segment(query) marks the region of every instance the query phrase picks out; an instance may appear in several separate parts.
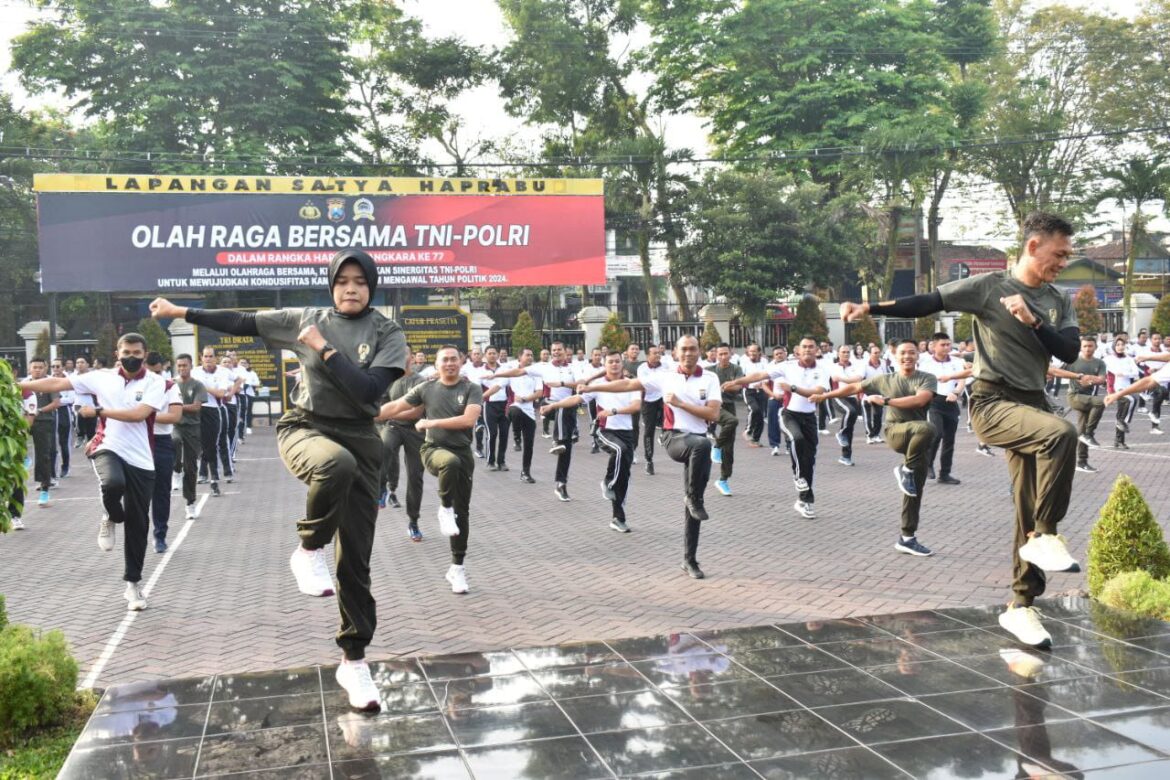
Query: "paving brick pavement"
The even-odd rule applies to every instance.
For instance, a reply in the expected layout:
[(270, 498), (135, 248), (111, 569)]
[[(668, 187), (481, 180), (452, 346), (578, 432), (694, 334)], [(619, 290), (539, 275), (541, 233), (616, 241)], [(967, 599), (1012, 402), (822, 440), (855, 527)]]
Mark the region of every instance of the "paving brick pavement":
[[(372, 565), (380, 626), (368, 653), (373, 658), (537, 645), (919, 609), (997, 603), (1008, 597), (1012, 507), (1004, 458), (976, 455), (973, 436), (960, 430), (955, 469), (961, 487), (927, 486), (919, 537), (937, 553), (925, 560), (895, 553), (900, 497), (890, 473), (898, 458), (883, 445), (857, 445), (853, 469), (836, 464), (837, 446), (822, 436), (816, 484), (818, 520), (803, 520), (794, 513), (789, 461), (738, 443), (732, 498), (709, 489), (700, 558), (709, 579), (693, 582), (678, 569), (682, 554), (682, 468), (659, 454), (653, 478), (636, 469), (627, 506), (631, 535), (608, 530), (609, 512), (599, 488), (605, 458), (576, 447), (567, 504), (554, 499), (548, 440), (538, 439), (534, 485), (520, 484), (518, 464), (505, 474), (476, 470), (468, 560), (471, 595), (453, 595), (443, 577), (449, 561), (446, 539), (438, 534), (433, 479), (427, 476), (421, 523), (427, 541), (412, 545), (405, 533), (404, 510), (382, 510)], [(124, 624), (124, 635), (96, 677), (97, 686), (145, 679), (273, 669), (335, 662), (336, 601), (297, 594), (286, 560), (296, 544), (293, 522), (303, 509), (304, 488), (286, 473), (276, 454), (273, 432), (261, 424), (240, 451), (239, 478), (193, 522), (150, 593), (150, 608)], [(99, 506), (94, 475), (81, 464), (55, 493), (52, 507), (26, 511), (28, 530), (0, 538), (0, 586), (14, 621), (64, 631), (86, 677), (128, 615), (121, 594), (121, 548), (102, 554), (95, 542)], [(1170, 442), (1148, 434), (1144, 418), (1137, 418), (1128, 454), (1103, 448), (1092, 453), (1099, 474), (1077, 474), (1070, 512), (1062, 528), (1075, 555), (1084, 556), (1089, 529), (1117, 473), (1132, 475), (1161, 519), (1170, 511)], [(1082, 587), (1084, 575), (1054, 575), (1049, 593)], [(181, 497), (174, 498), (171, 541), (184, 526)], [(146, 580), (164, 558), (149, 551)]]

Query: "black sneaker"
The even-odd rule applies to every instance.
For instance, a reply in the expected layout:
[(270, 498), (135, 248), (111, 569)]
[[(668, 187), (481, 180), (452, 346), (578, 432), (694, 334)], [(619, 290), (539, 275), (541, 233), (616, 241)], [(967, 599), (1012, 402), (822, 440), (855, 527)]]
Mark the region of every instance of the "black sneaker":
[(927, 478), (932, 480), (936, 479), (936, 474), (934, 468), (932, 467), (928, 467)]
[(1082, 434), (1077, 438), (1080, 442), (1091, 448), (1099, 448), (1100, 445), (1091, 434)]
[(395, 493), (391, 492), (387, 497), (388, 504), (393, 508), (401, 508), (401, 504)]
[(653, 462), (648, 460), (645, 464), (645, 473), (648, 475), (653, 475), (655, 474)]
[(916, 537), (912, 537), (908, 540), (902, 540), (900, 536), (894, 547), (897, 551), (921, 557), (933, 556), (933, 552), (919, 542)]
[(531, 476), (531, 475), (525, 472), (520, 475), (520, 481), (530, 484), (534, 484), (535, 480)]
[(515, 452), (521, 452), (522, 450), (522, 445), (519, 443), (515, 443), (513, 448)]
[(617, 518), (613, 518), (608, 526), (613, 530), (622, 533), (630, 533), (630, 529), (624, 521)]
[(705, 575), (701, 569), (697, 561), (684, 560), (681, 566), (682, 570), (686, 572), (692, 579), (704, 579)]
[(220, 497), (222, 494), (220, 490), (218, 482), (211, 482), (210, 485), (211, 495), (215, 497)]
[(708, 519), (708, 515), (705, 509), (702, 498), (688, 495), (685, 499), (685, 507), (688, 514), (695, 519), (700, 521), (704, 521)]
[(505, 463), (501, 462), (496, 465), (496, 470), (500, 472), (506, 472), (510, 471), (509, 467)]
[(209, 482), (208, 477), (204, 476), (201, 476), (197, 478), (196, 483), (199, 484), (205, 484)]
[(945, 474), (940, 476), (937, 480), (937, 484), (957, 485), (961, 484), (961, 480), (952, 476), (949, 474)]
[(917, 497), (917, 489), (914, 480), (913, 472), (907, 469), (902, 465), (897, 465), (894, 470), (894, 474), (900, 490), (909, 497)]
[(594, 443), (591, 448), (590, 453), (591, 454), (597, 454), (600, 452), (600, 448), (598, 444)]
[(986, 457), (994, 457), (994, 454), (989, 445), (983, 444), (978, 444), (976, 449), (977, 453)]
[(1077, 463), (1076, 470), (1079, 471), (1089, 473), (1096, 473), (1098, 470), (1087, 462)]
[(1123, 433), (1129, 433), (1129, 425), (1124, 422), (1118, 422), (1116, 425), (1116, 429)]
[(157, 554), (161, 554), (166, 552), (168, 548), (165, 540), (156, 538), (154, 544), (154, 548)]
[(557, 483), (554, 489), (554, 491), (558, 499), (564, 502), (567, 502), (571, 500), (567, 492), (567, 486), (562, 483)]

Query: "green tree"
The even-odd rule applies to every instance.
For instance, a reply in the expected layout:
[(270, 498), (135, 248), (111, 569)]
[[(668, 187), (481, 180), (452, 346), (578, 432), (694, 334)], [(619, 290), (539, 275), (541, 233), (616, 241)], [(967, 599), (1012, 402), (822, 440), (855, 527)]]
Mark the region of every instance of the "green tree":
[(938, 330), (937, 322), (933, 316), (926, 316), (915, 319), (913, 334), (916, 341), (929, 341)]
[(789, 330), (789, 348), (793, 349), (805, 335), (810, 335), (819, 342), (828, 340), (828, 331), (827, 322), (820, 306), (820, 301), (815, 296), (805, 295), (801, 299), (797, 307), (793, 323)]
[(974, 325), (974, 317), (970, 314), (965, 313), (956, 318), (954, 325), (954, 339), (964, 341), (973, 339)]
[(1078, 289), (1073, 301), (1080, 332), (1084, 335), (1092, 335), (1101, 332), (1103, 328), (1103, 319), (1099, 310), (1096, 289), (1090, 284), (1086, 284)]
[(148, 351), (156, 351), (163, 357), (164, 361), (173, 361), (174, 352), (170, 337), (158, 321), (150, 317), (140, 319), (137, 325), (137, 331), (146, 339)]
[(708, 350), (718, 346), (718, 344), (724, 341), (715, 324), (713, 318), (706, 318), (704, 328), (699, 339), (699, 346), (704, 356)]
[(1151, 332), (1157, 332), (1165, 335), (1170, 334), (1170, 295), (1164, 295), (1159, 301), (1153, 312), (1150, 327)]
[(1162, 156), (1156, 156), (1150, 159), (1135, 157), (1124, 162), (1121, 167), (1104, 170), (1103, 177), (1113, 183), (1101, 193), (1101, 198), (1113, 200), (1124, 207), (1128, 203), (1133, 209), (1124, 277), (1122, 305), (1124, 312), (1129, 313), (1135, 273), (1134, 266), (1139, 244), (1143, 236), (1146, 217), (1143, 213), (1143, 207), (1152, 201), (1170, 198), (1170, 167)]
[[(16, 384), (10, 365), (6, 360), (0, 360), (0, 533), (7, 533), (11, 528), (10, 504), (14, 488), (27, 482), (28, 476), (24, 466), (24, 459), (27, 453), (28, 424), (22, 410), (22, 395)], [(23, 513), (23, 505), (17, 509)], [(4, 606), (0, 601), (0, 613)]]
[(1097, 596), (1112, 577), (1125, 571), (1144, 570), (1158, 580), (1170, 576), (1170, 554), (1161, 529), (1148, 504), (1138, 488), (1128, 476), (1121, 475), (1117, 479), (1096, 523), (1089, 534), (1087, 583), (1090, 595)]
[(539, 355), (542, 345), (542, 340), (535, 328), (531, 315), (526, 311), (520, 311), (513, 326), (511, 342), (513, 354), (518, 355), (525, 348), (531, 349), (535, 355)]
[(855, 323), (851, 331), (850, 340), (855, 344), (859, 343), (866, 346), (872, 343), (881, 346), (880, 338), (876, 324), (872, 318), (866, 313), (862, 318)]
[(49, 330), (46, 326), (38, 335), (34, 347), (34, 356), (40, 357), (46, 360), (50, 360), (51, 356), (51, 346), (49, 336)]
[(96, 343), (94, 348), (93, 357), (97, 358), (101, 358), (111, 365), (117, 350), (117, 343), (119, 335), (115, 326), (111, 323), (106, 323), (99, 328), (96, 338)]
[(624, 351), (629, 344), (629, 334), (623, 327), (617, 313), (613, 312), (608, 318), (602, 329), (598, 345), (608, 347), (609, 351)]

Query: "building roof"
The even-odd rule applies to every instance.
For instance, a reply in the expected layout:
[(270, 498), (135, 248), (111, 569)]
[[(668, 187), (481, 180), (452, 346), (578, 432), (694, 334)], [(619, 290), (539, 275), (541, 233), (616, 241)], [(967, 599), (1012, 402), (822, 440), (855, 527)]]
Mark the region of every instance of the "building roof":
[[(1084, 257), (1094, 260), (1107, 262), (1124, 260), (1129, 247), (1129, 243), (1119, 240), (1112, 240), (1105, 243), (1081, 248), (1080, 252)], [(1159, 236), (1149, 236), (1139, 234), (1136, 257), (1143, 258), (1170, 258), (1170, 251), (1157, 240)]]

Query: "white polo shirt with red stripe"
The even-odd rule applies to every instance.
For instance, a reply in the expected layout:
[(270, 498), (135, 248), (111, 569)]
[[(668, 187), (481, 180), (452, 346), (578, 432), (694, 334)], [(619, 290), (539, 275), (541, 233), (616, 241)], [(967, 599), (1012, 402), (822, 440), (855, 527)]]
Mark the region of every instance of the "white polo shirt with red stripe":
[[(120, 371), (108, 370), (91, 371), (71, 377), (69, 381), (78, 392), (89, 393), (97, 398), (98, 405), (106, 409), (131, 410), (144, 403), (157, 411), (167, 410), (165, 380), (143, 368), (136, 377), (126, 378)], [(109, 451), (119, 456), (127, 465), (153, 472), (154, 466), (150, 426), (147, 421), (133, 423), (105, 418), (101, 420), (100, 440), (94, 451)]]
[[(721, 401), (722, 397), (720, 382), (714, 372), (697, 365), (691, 375), (683, 374), (681, 366), (672, 372), (650, 374), (639, 379), (645, 391), (657, 391), (664, 395), (669, 393), (691, 404), (705, 406), (709, 400)], [(675, 430), (696, 434), (705, 435), (707, 431), (708, 421), (670, 403), (664, 403), (663, 407), (664, 413), (663, 430)]]

